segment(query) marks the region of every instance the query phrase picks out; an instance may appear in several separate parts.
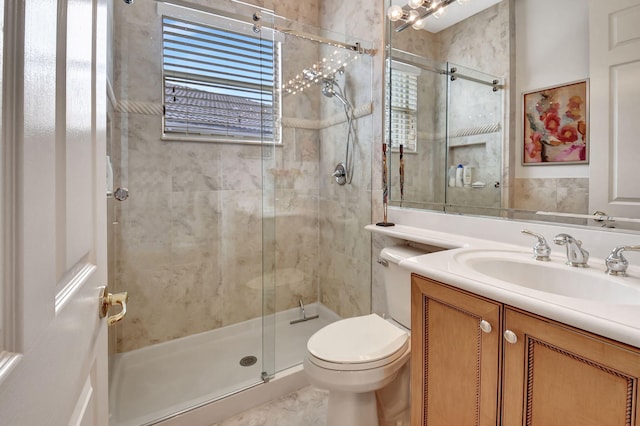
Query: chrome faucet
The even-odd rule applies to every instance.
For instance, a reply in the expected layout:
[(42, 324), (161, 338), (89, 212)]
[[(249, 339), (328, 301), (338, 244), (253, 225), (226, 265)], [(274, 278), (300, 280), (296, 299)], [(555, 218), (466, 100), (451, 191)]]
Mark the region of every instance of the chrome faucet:
[(589, 252), (582, 248), (582, 242), (567, 234), (562, 233), (555, 236), (553, 242), (558, 245), (565, 245), (567, 254), (567, 265), (577, 267), (588, 267), (587, 263), (589, 256)]
[(533, 247), (533, 255), (534, 259), (541, 261), (550, 261), (550, 256), (551, 250), (543, 236), (534, 232), (525, 229), (525, 230), (520, 231), (524, 234), (532, 236), (538, 239), (537, 243)]
[(614, 248), (605, 261), (606, 268), (606, 273), (610, 275), (623, 276), (627, 276), (626, 271), (629, 264), (627, 260), (622, 254), (623, 251), (640, 251), (640, 245), (636, 245), (632, 246), (618, 246)]

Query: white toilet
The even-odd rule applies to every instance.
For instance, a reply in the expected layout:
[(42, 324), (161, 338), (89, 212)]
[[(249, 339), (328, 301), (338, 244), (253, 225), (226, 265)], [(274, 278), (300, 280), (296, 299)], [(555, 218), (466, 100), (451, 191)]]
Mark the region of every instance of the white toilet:
[(387, 297), (388, 311), (391, 318), (387, 320), (375, 314), (343, 319), (326, 326), (311, 336), (307, 344), (307, 354), (304, 361), (304, 370), (311, 384), (319, 388), (329, 390), (327, 426), (369, 426), (378, 425), (378, 418), (375, 392), (392, 382), (410, 358), (410, 274), (398, 266), (399, 261), (414, 256), (425, 254), (425, 251), (405, 245), (384, 248), (379, 255), (385, 265), (384, 281)]

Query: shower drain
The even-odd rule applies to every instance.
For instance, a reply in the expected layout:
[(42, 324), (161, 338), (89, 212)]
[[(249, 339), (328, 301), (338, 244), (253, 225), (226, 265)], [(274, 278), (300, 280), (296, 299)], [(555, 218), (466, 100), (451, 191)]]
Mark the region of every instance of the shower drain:
[(240, 365), (245, 367), (254, 365), (257, 361), (257, 357), (253, 356), (246, 356), (242, 358), (241, 357), (240, 363), (239, 361)]

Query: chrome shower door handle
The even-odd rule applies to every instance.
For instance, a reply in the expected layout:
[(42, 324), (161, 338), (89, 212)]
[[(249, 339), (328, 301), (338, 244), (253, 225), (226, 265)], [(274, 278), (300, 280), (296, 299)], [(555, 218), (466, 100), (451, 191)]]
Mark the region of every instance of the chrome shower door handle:
[(128, 189), (123, 187), (119, 187), (114, 191), (113, 195), (116, 200), (120, 201), (124, 201), (129, 197), (129, 193)]
[(121, 311), (118, 313), (107, 318), (107, 325), (110, 326), (122, 320), (125, 316), (127, 312), (128, 293), (125, 292), (113, 294), (108, 292), (108, 287), (105, 286), (100, 297), (99, 308), (99, 314), (100, 318), (106, 317), (111, 306), (116, 305), (120, 305)]

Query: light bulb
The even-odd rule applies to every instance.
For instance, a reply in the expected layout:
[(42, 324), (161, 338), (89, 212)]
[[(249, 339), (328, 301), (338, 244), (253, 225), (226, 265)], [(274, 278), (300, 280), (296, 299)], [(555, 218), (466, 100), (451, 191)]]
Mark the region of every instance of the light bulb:
[(413, 29), (417, 30), (421, 30), (425, 28), (426, 24), (426, 18), (422, 18), (415, 21), (415, 22), (412, 26)]
[(387, 13), (388, 19), (393, 22), (397, 21), (401, 19), (402, 19), (405, 14), (404, 10), (399, 6), (397, 5), (393, 5), (388, 8)]
[(423, 0), (409, 0), (407, 4), (410, 8), (415, 9), (416, 9), (422, 6), (424, 2)]
[(420, 16), (420, 15), (417, 10), (410, 10), (408, 14), (407, 15), (406, 21), (410, 24), (413, 24)]
[(434, 18), (438, 19), (444, 15), (446, 11), (444, 5), (440, 5), (437, 10), (433, 13)]

